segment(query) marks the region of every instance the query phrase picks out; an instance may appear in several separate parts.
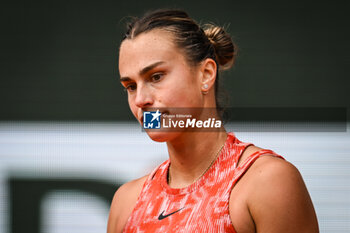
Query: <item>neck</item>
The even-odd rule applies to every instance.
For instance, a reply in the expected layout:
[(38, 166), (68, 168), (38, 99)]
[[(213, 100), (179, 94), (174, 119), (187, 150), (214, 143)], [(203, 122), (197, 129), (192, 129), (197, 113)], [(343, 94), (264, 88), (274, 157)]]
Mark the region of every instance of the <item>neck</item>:
[(227, 136), (226, 131), (221, 131), (219, 132), (193, 132), (183, 133), (171, 141), (167, 141), (167, 146), (171, 163), (169, 171), (169, 175), (171, 178), (171, 182), (169, 185), (174, 188), (180, 188), (188, 186), (200, 178), (203, 174), (211, 165), (216, 158), (219, 152), (226, 140)]

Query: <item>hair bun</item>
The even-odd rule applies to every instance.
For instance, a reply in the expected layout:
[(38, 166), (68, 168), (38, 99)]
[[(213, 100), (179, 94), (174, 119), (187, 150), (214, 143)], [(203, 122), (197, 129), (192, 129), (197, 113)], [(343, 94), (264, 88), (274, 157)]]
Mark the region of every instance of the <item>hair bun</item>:
[(223, 70), (229, 69), (233, 66), (235, 59), (236, 51), (237, 49), (232, 40), (231, 37), (222, 27), (210, 24), (206, 24), (205, 26), (204, 24), (204, 31), (209, 40), (213, 46), (215, 50), (216, 59), (219, 64), (219, 68)]

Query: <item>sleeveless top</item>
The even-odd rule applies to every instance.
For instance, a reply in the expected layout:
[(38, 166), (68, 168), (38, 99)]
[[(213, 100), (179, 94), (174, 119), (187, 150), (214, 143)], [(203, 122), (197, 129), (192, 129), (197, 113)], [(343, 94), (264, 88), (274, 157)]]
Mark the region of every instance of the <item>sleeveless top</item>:
[(215, 161), (205, 174), (194, 183), (184, 188), (176, 189), (171, 188), (167, 183), (167, 176), (170, 160), (165, 161), (152, 172), (145, 182), (132, 213), (127, 222), (123, 232), (126, 233), (176, 233), (224, 233), (229, 232), (235, 233), (229, 213), (229, 200), (231, 191), (234, 185), (253, 163), (256, 159), (265, 154), (273, 155), (277, 157), (284, 158), (272, 151), (263, 149), (250, 155), (243, 164), (237, 167), (238, 161), (244, 150), (249, 146), (254, 144), (239, 141), (232, 132), (228, 134), (225, 144), (220, 153)]

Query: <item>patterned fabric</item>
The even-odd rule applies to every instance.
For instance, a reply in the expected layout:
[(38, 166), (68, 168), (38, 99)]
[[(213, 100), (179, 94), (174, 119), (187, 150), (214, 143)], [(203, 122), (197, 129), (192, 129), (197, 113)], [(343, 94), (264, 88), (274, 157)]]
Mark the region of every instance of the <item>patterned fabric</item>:
[(237, 167), (237, 163), (241, 155), (247, 146), (252, 145), (251, 143), (245, 143), (238, 140), (233, 133), (228, 133), (227, 139), (223, 148), (217, 159), (209, 169), (199, 180), (185, 188), (178, 189), (174, 189), (168, 186), (167, 181), (167, 174), (170, 163), (169, 159), (156, 168), (149, 176), (144, 185), (135, 207), (124, 229), (123, 233), (176, 233), (190, 233), (194, 232), (199, 233), (223, 233), (229, 232), (235, 233), (229, 214), (229, 204), (230, 193), (234, 185), (253, 163), (256, 159), (265, 154), (270, 154), (283, 158), (270, 150), (261, 150), (256, 152), (249, 156), (245, 163)]

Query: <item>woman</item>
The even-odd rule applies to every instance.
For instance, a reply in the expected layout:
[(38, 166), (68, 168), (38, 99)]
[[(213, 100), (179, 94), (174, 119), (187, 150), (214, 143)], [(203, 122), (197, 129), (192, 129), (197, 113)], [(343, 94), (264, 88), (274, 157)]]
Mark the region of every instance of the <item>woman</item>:
[[(118, 189), (112, 201), (108, 225), (108, 233), (131, 232), (232, 232), (243, 233), (263, 232), (273, 233), (301, 232), (318, 233), (318, 225), (313, 205), (301, 176), (296, 168), (271, 150), (266, 150), (238, 140), (233, 133), (228, 133), (224, 130), (208, 132), (194, 132), (178, 131), (172, 132), (147, 130), (151, 139), (160, 142), (166, 142), (170, 159), (159, 166), (150, 174), (125, 184)], [(130, 109), (139, 122), (143, 123), (142, 113), (152, 108), (168, 108), (172, 107), (191, 108), (219, 108), (217, 98), (218, 70), (229, 68), (233, 63), (236, 49), (230, 37), (222, 28), (215, 26), (207, 26), (204, 30), (183, 11), (171, 10), (158, 10), (147, 14), (140, 19), (136, 19), (130, 24), (120, 47), (119, 60), (120, 81), (127, 90)]]

